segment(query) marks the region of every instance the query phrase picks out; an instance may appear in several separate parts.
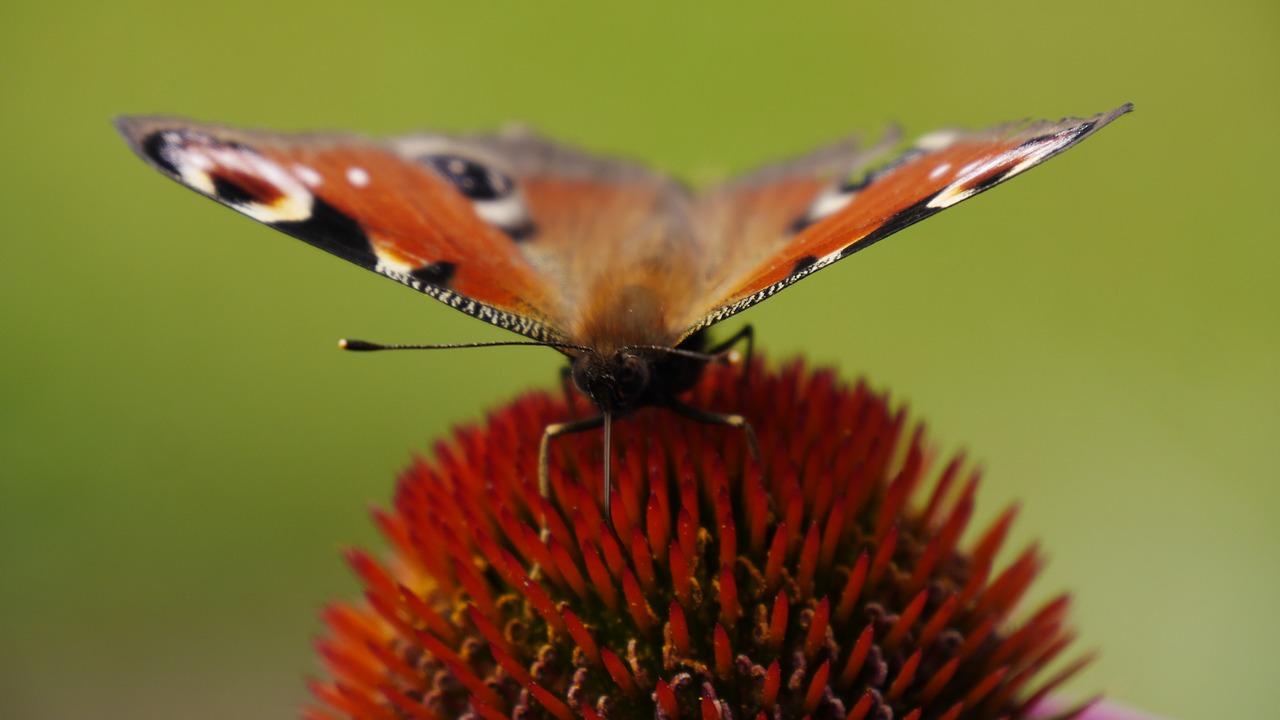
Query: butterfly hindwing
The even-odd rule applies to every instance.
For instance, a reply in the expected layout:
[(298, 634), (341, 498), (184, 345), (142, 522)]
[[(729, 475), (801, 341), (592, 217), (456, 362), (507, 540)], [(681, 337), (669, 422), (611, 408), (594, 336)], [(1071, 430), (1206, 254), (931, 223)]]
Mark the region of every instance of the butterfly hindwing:
[(861, 148), (857, 136), (820, 148), (806, 155), (764, 167), (707, 190), (698, 199), (698, 230), (707, 247), (698, 302), (688, 306), (678, 330), (683, 331), (704, 316), (708, 300), (720, 300), (738, 291), (746, 275), (755, 271), (761, 262), (789, 250), (797, 232), (810, 222), (810, 216), (824, 208), (824, 198), (834, 197), (838, 202), (845, 179), (860, 174), (899, 141), (895, 130), (872, 148)]
[(282, 134), (240, 130), (164, 117), (120, 118), (116, 124), (135, 152), (172, 179), (246, 215), (340, 257), (408, 285), (466, 313), (538, 340), (563, 340), (563, 325), (550, 281), (515, 247), (528, 236), (518, 184), (500, 169), (478, 162), (443, 145), (437, 153), (409, 160), (392, 147), (356, 136), (328, 134)]
[[(554, 281), (562, 326), (573, 342), (602, 350), (627, 344), (667, 344), (675, 341), (661, 329), (677, 324), (666, 318), (689, 306), (698, 287), (693, 278), (709, 258), (692, 224), (694, 197), (683, 185), (641, 164), (593, 154), (549, 140), (517, 125), (496, 134), (451, 138), (471, 155), (507, 168), (520, 186), (530, 222), (530, 236), (518, 246), (530, 263)], [(412, 159), (437, 150), (444, 139), (431, 133), (396, 138), (391, 142), (400, 154)]]
[[(921, 138), (914, 147), (892, 162), (857, 179), (844, 178), (821, 186), (810, 186), (811, 200), (788, 231), (778, 233), (773, 245), (755, 243), (764, 250), (735, 264), (738, 273), (717, 286), (708, 286), (712, 294), (692, 310), (685, 335), (725, 319), (769, 297), (806, 276), (908, 226), (986, 190), (1070, 148), (1132, 108), (1128, 105), (1091, 117), (1002, 126), (979, 132), (941, 131)], [(784, 179), (777, 188), (753, 189), (763, 197), (785, 195), (790, 179)]]

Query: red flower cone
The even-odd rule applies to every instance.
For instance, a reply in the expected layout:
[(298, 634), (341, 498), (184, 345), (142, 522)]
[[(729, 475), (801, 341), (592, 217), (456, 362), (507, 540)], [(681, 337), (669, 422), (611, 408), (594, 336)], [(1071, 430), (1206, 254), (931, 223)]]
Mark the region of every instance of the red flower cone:
[[(1043, 562), (1034, 545), (1003, 564), (996, 560), (1015, 513), (1012, 507), (986, 528), (970, 528), (978, 477), (959, 457), (935, 464), (920, 425), (863, 383), (847, 388), (829, 371), (809, 371), (798, 363), (773, 373), (757, 362), (744, 379), (741, 368), (713, 367), (687, 401), (698, 408), (745, 415), (758, 434), (761, 457), (753, 460), (741, 431), (691, 422), (661, 408), (649, 408), (614, 424), (612, 518), (601, 517), (602, 445), (598, 432), (556, 439), (552, 448), (552, 494), (547, 502), (538, 495), (538, 444), (544, 426), (591, 410), (543, 392), (530, 393), (436, 446), (434, 461), (418, 461), (400, 477), (393, 508), (374, 514), (392, 549), (385, 563), (355, 550), (348, 558), (366, 587), (363, 604), (336, 604), (324, 612), (329, 634), (317, 644), (329, 678), (312, 683), (318, 703), (305, 712), (309, 719), (588, 718), (744, 719), (805, 717), (815, 720), (1029, 718), (1046, 694), (1085, 665), (1090, 656), (1064, 655), (1072, 641), (1065, 594), (1029, 611), (1015, 611)], [(1057, 711), (1056, 717), (1077, 717), (1084, 706)], [(543, 515), (550, 537), (539, 540)]]

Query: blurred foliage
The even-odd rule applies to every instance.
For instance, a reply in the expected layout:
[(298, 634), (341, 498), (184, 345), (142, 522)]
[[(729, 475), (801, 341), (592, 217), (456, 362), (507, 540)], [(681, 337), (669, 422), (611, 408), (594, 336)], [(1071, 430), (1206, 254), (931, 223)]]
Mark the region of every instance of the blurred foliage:
[(449, 429), (529, 387), (555, 385), (556, 353), (517, 349), (370, 357), (335, 352), (337, 337), (430, 342), (499, 339), (502, 333), (222, 209), (159, 177), (127, 152), (108, 122), (115, 113), (161, 112), (277, 129), (352, 128), (371, 133), (489, 128), (514, 118), (595, 150), (631, 155), (702, 182), (863, 129), (873, 136), (895, 120), (915, 135), (942, 126), (1093, 113), (1133, 100), (1138, 110), (1050, 165), (810, 279), (745, 315), (772, 358), (801, 354), (887, 388), (927, 419), (941, 448), (965, 446), (987, 470), (979, 520), (1020, 499), (1019, 541), (1042, 540), (1053, 559), (1037, 594), (1074, 589), (1082, 648), (1101, 648), (1102, 658), (1067, 690), (1084, 696), (1104, 688), (1115, 699), (1175, 718), (1254, 717), (1280, 706), (1274, 671), (1280, 624), (1266, 615), (1280, 587), (1280, 485), (1280, 298), (1276, 168), (1280, 166), (1280, 12), (1273, 0), (1072, 3), (692, 4), (223, 2), (204, 6), (128, 0), (107, 4), (17, 3), (0, 26), (2, 267), (0, 290), (0, 578), (0, 717), (30, 718), (289, 718), (304, 698), (319, 604), (355, 592), (335, 550), (343, 543), (377, 544), (364, 508), (387, 500), (396, 471)]

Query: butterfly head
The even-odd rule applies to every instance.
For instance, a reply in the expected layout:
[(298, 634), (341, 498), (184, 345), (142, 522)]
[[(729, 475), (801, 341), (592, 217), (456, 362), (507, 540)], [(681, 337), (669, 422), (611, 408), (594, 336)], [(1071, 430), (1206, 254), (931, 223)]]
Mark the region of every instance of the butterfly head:
[(576, 386), (604, 413), (610, 415), (624, 415), (645, 406), (666, 404), (696, 384), (705, 366), (712, 356), (689, 349), (683, 343), (680, 348), (653, 346), (625, 346), (608, 352), (584, 351), (572, 360), (571, 373)]
[(574, 360), (571, 369), (573, 379), (578, 388), (605, 414), (624, 414), (644, 405), (649, 390), (654, 362), (652, 354), (639, 352), (634, 349), (623, 348), (611, 353), (584, 352)]

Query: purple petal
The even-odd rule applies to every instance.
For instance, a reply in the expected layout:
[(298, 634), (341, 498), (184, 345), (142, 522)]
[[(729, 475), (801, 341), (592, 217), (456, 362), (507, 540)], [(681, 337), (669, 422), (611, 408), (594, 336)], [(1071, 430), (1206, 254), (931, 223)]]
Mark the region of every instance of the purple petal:
[[(1161, 718), (1116, 703), (1104, 702), (1094, 702), (1081, 713), (1075, 716), (1074, 720), (1161, 720)], [(1078, 704), (1065, 702), (1062, 698), (1049, 698), (1038, 705), (1028, 716), (1030, 720), (1054, 718), (1060, 717), (1062, 713), (1079, 706)]]

